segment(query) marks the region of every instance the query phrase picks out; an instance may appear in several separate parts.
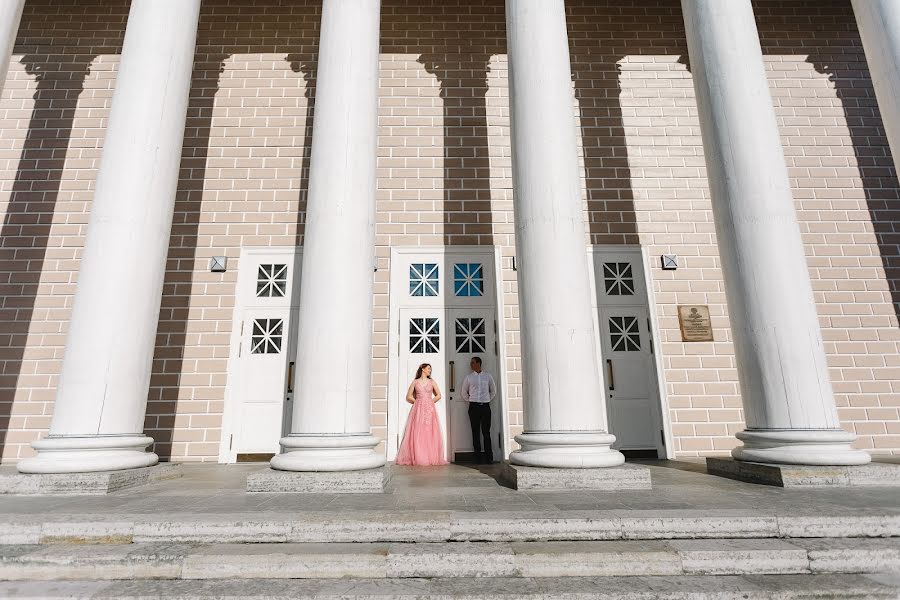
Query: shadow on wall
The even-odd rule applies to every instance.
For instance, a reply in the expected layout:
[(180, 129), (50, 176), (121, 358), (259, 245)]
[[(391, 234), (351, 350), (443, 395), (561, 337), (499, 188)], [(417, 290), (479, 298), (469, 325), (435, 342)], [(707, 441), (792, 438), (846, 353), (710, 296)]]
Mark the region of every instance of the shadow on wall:
[[(77, 251), (72, 248), (58, 248), (48, 258), (48, 244), (57, 201), (60, 195), (65, 166), (77, 103), (95, 56), (91, 54), (68, 54), (63, 57), (48, 50), (30, 45), (15, 50), (25, 52), (20, 61), (37, 83), (31, 117), (0, 235), (0, 260), (6, 272), (0, 297), (0, 345), (3, 349), (0, 376), (0, 456), (2, 456), (11, 422), (13, 402), (20, 386), (34, 394), (46, 390), (48, 397), (41, 396), (40, 400), (51, 402), (56, 378), (48, 374), (22, 373), (31, 321), (39, 310), (37, 292), (46, 260), (73, 260)], [(38, 320), (61, 326), (58, 331), (43, 331), (49, 336), (59, 337), (61, 346), (66, 327), (45, 315), (53, 306), (46, 304)], [(34, 397), (36, 414), (19, 413), (26, 420), (44, 415)], [(22, 424), (13, 424), (15, 430), (24, 429)], [(58, 345), (55, 341), (46, 343), (48, 347)]]
[(869, 214), (877, 242), (895, 316), (900, 317), (900, 185), (895, 164), (882, 123), (871, 79), (865, 67), (865, 59), (860, 45), (858, 57), (851, 64), (847, 56), (809, 56), (808, 60), (817, 72), (828, 75), (840, 102), (849, 131)]

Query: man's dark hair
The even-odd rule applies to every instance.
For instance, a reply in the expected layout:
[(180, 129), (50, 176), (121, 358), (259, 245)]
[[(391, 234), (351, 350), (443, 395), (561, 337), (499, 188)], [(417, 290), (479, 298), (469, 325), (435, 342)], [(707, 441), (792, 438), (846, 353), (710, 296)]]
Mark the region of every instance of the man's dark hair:
[(482, 360), (480, 357), (476, 356), (471, 359), (474, 361), (479, 365), (482, 365)]

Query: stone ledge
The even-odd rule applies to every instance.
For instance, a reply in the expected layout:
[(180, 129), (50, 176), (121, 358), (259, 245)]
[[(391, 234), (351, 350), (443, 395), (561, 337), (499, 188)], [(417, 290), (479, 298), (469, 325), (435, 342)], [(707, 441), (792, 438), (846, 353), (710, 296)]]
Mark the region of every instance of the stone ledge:
[(854, 466), (818, 466), (757, 463), (736, 460), (730, 457), (707, 457), (706, 464), (708, 473), (714, 475), (747, 482), (788, 488), (807, 487), (846, 487), (869, 486), (900, 486), (900, 464), (882, 463), (874, 462), (866, 465)]
[(605, 491), (643, 489), (652, 489), (651, 483), (650, 468), (638, 465), (628, 464), (617, 467), (583, 469), (545, 468), (521, 466), (504, 463), (500, 475), (500, 482), (517, 490), (592, 490)]
[(118, 491), (170, 479), (174, 479), (182, 476), (181, 465), (177, 463), (164, 463), (153, 466), (126, 470), (85, 473), (49, 474), (24, 474), (11, 470), (0, 471), (0, 495), (41, 496), (81, 496), (104, 495)]
[(251, 474), (247, 477), (247, 492), (254, 493), (383, 493), (391, 475), (389, 467), (355, 471), (319, 472), (298, 472), (269, 469)]

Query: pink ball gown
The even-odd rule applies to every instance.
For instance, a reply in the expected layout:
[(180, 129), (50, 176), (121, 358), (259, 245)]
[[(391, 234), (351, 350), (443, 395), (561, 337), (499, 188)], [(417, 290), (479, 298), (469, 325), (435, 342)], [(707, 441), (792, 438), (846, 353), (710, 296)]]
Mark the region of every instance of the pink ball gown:
[(433, 398), (433, 385), (429, 379), (424, 385), (418, 378), (414, 384), (414, 394), (415, 402), (408, 417), (404, 435), (396, 460), (397, 465), (434, 466), (447, 464), (445, 457), (443, 439), (439, 421)]

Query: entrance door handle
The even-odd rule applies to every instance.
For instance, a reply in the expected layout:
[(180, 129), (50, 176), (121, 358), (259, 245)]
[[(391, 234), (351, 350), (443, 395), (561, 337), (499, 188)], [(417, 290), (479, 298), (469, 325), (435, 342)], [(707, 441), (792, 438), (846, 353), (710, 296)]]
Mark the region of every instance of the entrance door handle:
[(606, 360), (607, 365), (608, 377), (609, 384), (608, 388), (611, 392), (615, 390), (615, 385), (613, 367), (611, 359)]
[(294, 381), (293, 383), (295, 362), (290, 362), (289, 364), (287, 378), (287, 393), (292, 394), (294, 390), (293, 389)]
[(450, 378), (449, 387), (449, 392), (455, 392), (455, 361), (449, 361), (449, 367), (450, 373), (449, 380)]

